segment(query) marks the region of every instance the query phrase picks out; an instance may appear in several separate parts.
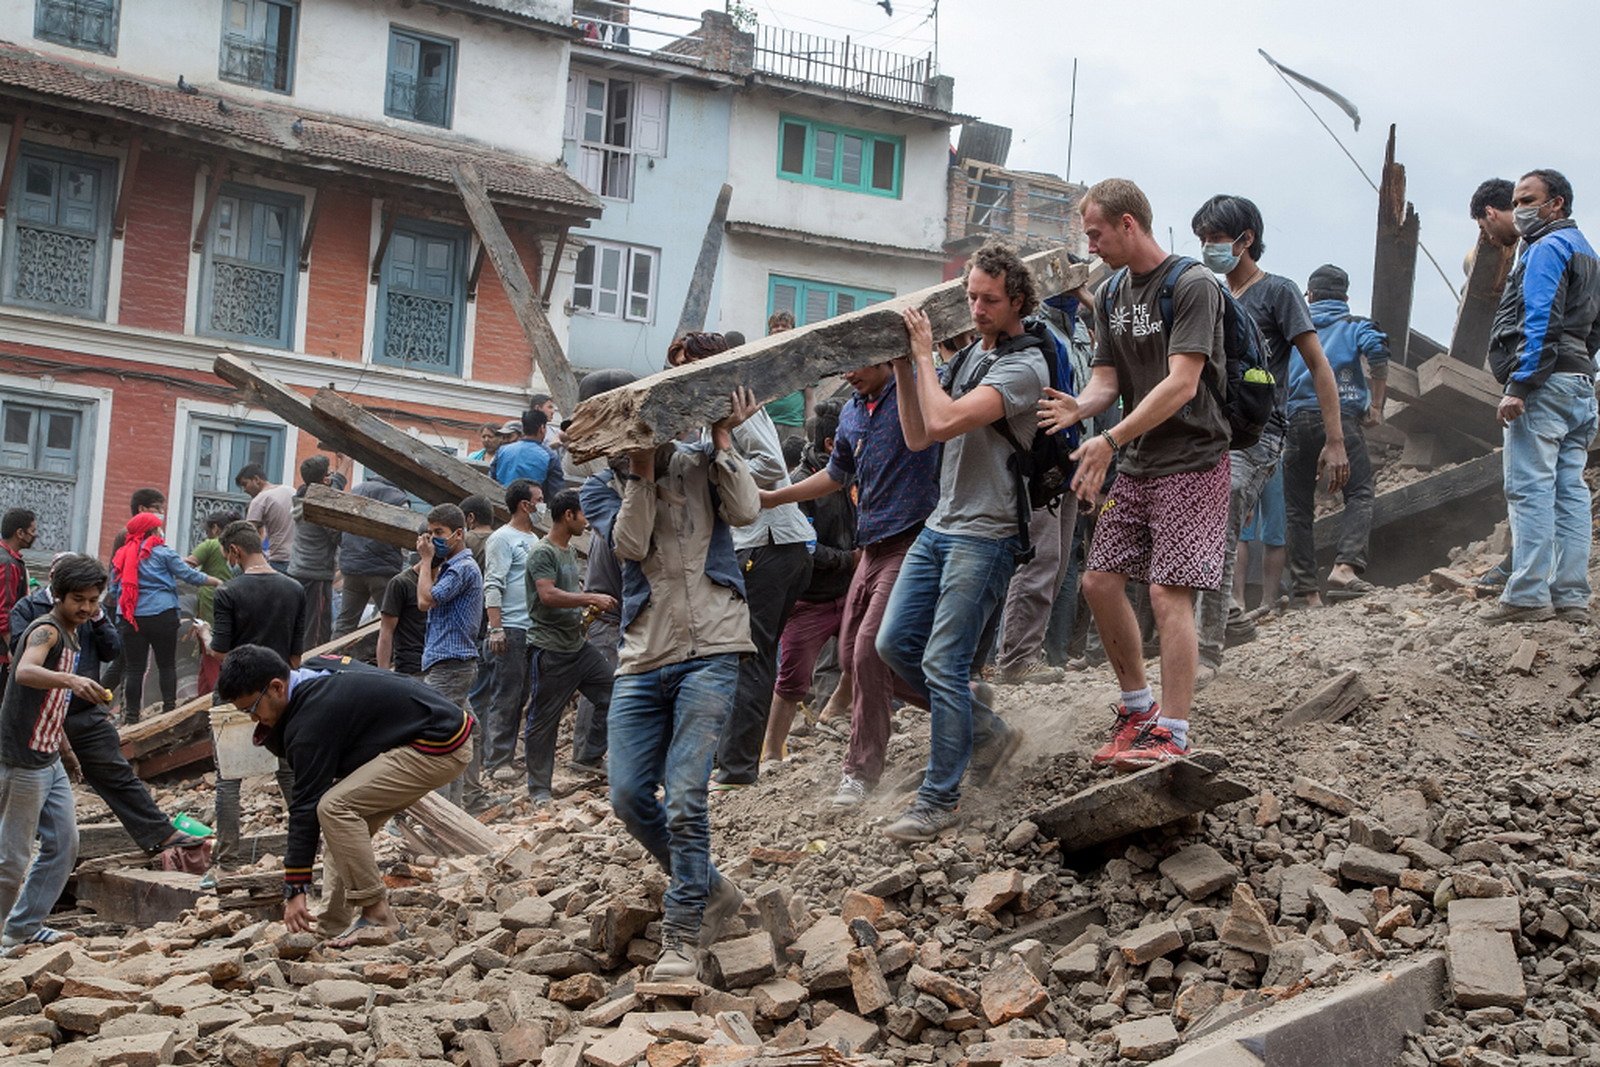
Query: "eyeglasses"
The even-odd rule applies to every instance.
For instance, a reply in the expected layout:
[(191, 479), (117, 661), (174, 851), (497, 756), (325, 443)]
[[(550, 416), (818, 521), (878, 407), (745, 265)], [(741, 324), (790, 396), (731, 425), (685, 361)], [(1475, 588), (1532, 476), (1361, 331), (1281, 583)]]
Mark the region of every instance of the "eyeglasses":
[(256, 710), (267, 689), (263, 688), (254, 701), (246, 708), (242, 710), (249, 716), (254, 718), (256, 714)]

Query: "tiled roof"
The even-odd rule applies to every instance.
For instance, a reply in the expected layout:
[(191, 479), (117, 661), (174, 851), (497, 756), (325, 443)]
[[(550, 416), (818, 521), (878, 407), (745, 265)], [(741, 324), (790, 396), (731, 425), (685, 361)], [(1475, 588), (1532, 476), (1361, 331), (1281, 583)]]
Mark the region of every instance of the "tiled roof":
[(119, 112), (131, 123), (169, 128), (176, 123), (201, 140), (255, 143), (270, 151), (262, 153), (313, 163), (333, 162), (444, 184), (453, 183), (451, 165), (459, 159), (475, 163), (492, 195), (540, 202), (543, 207), (597, 217), (602, 209), (598, 200), (563, 168), (467, 142), (404, 132), (222, 95), (210, 89), (197, 95), (85, 64), (76, 63), (0, 42), (0, 90), (15, 88), (41, 98), (93, 105)]

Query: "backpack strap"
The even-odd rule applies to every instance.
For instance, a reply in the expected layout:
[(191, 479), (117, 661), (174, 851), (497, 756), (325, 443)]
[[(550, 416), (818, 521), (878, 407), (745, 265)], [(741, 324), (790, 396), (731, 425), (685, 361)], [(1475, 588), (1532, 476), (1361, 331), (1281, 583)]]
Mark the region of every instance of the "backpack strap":
[[(1034, 554), (1030, 539), (1031, 505), (1025, 477), (1017, 458), (1025, 451), (1009, 427), (1006, 416), (999, 417), (988, 425), (1007, 442), (1012, 450), (1012, 458), (1008, 465), (1012, 471), (1015, 485), (1016, 509), (1019, 531), (1019, 550), (1015, 562), (1020, 565), (1032, 559)], [(951, 360), (951, 372), (946, 387), (949, 394), (954, 396), (957, 378), (965, 362), (965, 357), (975, 349), (979, 342), (975, 341)], [(998, 346), (979, 362), (969, 380), (980, 382), (994, 364), (1005, 355)]]
[[(1199, 262), (1190, 257), (1180, 257), (1169, 272), (1159, 292), (1158, 300), (1166, 334), (1170, 341), (1172, 325), (1174, 318), (1174, 298), (1176, 283), (1183, 273)], [(1225, 409), (1225, 399), (1219, 386), (1202, 368), (1201, 376), (1219, 409)], [(1225, 304), (1224, 315), (1228, 311)]]

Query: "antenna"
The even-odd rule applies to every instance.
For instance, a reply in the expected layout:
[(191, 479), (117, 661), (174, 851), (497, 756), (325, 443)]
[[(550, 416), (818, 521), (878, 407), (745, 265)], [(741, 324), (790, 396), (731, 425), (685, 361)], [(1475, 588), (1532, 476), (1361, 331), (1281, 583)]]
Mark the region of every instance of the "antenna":
[(1070, 183), (1073, 148), (1073, 139), (1075, 123), (1076, 81), (1078, 61), (1075, 57), (1073, 63), (1071, 87), (1071, 95), (1069, 109), (1069, 137), (1067, 153), (1065, 180)]
[(933, 69), (936, 74), (939, 68), (939, 0), (933, 0), (930, 18), (933, 24)]

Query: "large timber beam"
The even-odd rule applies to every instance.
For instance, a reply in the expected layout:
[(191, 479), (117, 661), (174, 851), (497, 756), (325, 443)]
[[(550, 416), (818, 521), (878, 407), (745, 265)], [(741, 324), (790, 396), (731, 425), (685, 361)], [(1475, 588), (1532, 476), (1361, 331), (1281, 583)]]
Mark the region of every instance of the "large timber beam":
[(216, 357), (213, 364), (213, 373), (241, 391), (251, 400), (313, 436), (320, 446), (348, 455), (349, 441), (334, 428), (316, 416), (308, 398), (260, 369), (255, 364), (225, 351)]
[[(904, 355), (908, 341), (902, 313), (908, 307), (919, 307), (930, 317), (934, 338), (948, 337), (972, 328), (961, 281), (951, 281), (791, 331), (765, 337), (689, 366), (671, 368), (579, 404), (567, 433), (569, 450), (579, 462), (652, 446), (725, 417), (730, 411), (729, 392), (736, 385), (749, 387), (763, 403), (812, 384), (817, 380)], [(1027, 257), (1042, 298), (1084, 285), (1091, 274), (1090, 264), (1072, 264), (1064, 247)]]
[[(1379, 494), (1374, 498), (1371, 530), (1375, 533), (1392, 524), (1415, 518), (1435, 509), (1466, 500), (1503, 483), (1502, 451), (1497, 450), (1447, 469), (1435, 472), (1403, 486)], [(1318, 550), (1335, 546), (1339, 539), (1342, 511), (1323, 516), (1314, 523), (1314, 537)]]
[(732, 189), (731, 184), (723, 183), (714, 204), (690, 282), (674, 338), (681, 337), (684, 333), (702, 331), (704, 327), (723, 242)]
[[(576, 407), (578, 391), (577, 379), (543, 310), (538, 292), (528, 275), (504, 226), (490, 201), (483, 179), (473, 164), (464, 160), (456, 163), (452, 169), (454, 180), (475, 230), (484, 247), (506, 293), (532, 353), (560, 410), (570, 412)], [(549, 269), (552, 274), (559, 264), (552, 262)]]
[(321, 485), (314, 485), (309, 487), (301, 502), (303, 515), (306, 520), (326, 527), (399, 547), (408, 551), (415, 549), (419, 532), (426, 529), (424, 517), (415, 511)]
[(1514, 262), (1514, 248), (1492, 241), (1485, 235), (1480, 234), (1466, 288), (1459, 310), (1449, 349), (1451, 358), (1473, 367), (1486, 367), (1491, 329), (1507, 277)]
[(1407, 357), (1411, 311), (1419, 236), (1419, 220), (1414, 208), (1406, 199), (1405, 167), (1395, 161), (1395, 127), (1391, 124), (1380, 186), (1373, 283), (1372, 317), (1389, 338), (1392, 359), (1404, 365), (1414, 365)]
[(494, 507), (497, 521), (504, 522), (510, 517), (504, 506), (504, 489), (482, 471), (415, 438), (328, 388), (321, 388), (310, 400), (314, 415), (347, 443), (346, 453), (431, 504), (456, 503), (470, 495), (483, 495)]

